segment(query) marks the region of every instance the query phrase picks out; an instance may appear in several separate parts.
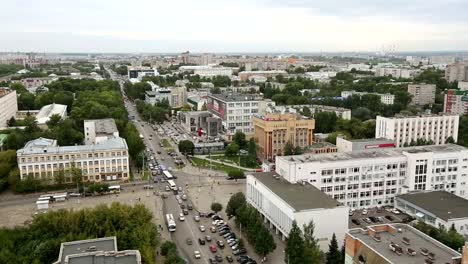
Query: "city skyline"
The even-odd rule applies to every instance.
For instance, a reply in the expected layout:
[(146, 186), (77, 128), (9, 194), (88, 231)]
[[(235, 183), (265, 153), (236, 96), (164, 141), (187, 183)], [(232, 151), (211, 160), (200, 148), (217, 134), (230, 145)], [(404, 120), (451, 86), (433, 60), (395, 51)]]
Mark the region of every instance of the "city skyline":
[(0, 50), (6, 52), (24, 51), (45, 52), (179, 52), (185, 50), (196, 52), (293, 52), (397, 51), (437, 51), (462, 50), (468, 46), (468, 19), (462, 15), (463, 1), (454, 0), (446, 2), (412, 0), (387, 3), (383, 1), (368, 1), (356, 3), (341, 1), (316, 2), (306, 1), (238, 1), (234, 2), (205, 0), (194, 3), (186, 1), (134, 1), (130, 3), (123, 1), (103, 2), (83, 1), (77, 7), (55, 0), (40, 3), (24, 1), (20, 3), (4, 3), (5, 10), (9, 10), (0, 20), (5, 26), (0, 31), (4, 40), (0, 44)]

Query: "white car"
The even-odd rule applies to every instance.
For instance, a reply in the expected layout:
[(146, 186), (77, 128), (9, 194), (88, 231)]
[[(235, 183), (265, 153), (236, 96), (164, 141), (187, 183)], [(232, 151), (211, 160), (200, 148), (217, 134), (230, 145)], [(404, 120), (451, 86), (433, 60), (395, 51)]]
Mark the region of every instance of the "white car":
[(194, 218), (195, 221), (198, 222), (200, 221), (200, 217), (197, 215), (195, 215)]
[(399, 210), (394, 208), (392, 211), (393, 213), (398, 215), (399, 213), (400, 215), (400, 211)]
[(206, 230), (204, 226), (202, 224), (201, 226), (200, 224), (199, 229), (201, 232), (205, 232)]
[(200, 251), (194, 251), (194, 256), (196, 259), (200, 259), (201, 258), (201, 254)]
[(179, 216), (179, 220), (181, 221), (185, 221), (185, 217), (183, 213), (180, 213)]
[(367, 215), (368, 214), (368, 210), (367, 209), (363, 209), (362, 212), (363, 215)]

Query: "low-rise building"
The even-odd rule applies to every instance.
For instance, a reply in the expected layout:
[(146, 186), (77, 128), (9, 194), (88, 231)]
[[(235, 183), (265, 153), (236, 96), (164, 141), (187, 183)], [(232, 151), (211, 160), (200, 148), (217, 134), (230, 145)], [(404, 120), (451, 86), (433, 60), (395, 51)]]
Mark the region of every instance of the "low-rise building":
[(117, 251), (117, 241), (116, 237), (107, 237), (103, 238), (100, 238), (68, 242), (61, 243), (59, 258), (54, 264), (101, 264), (105, 263), (114, 264), (142, 264), (141, 257), (139, 250), (131, 250)]
[(56, 140), (43, 138), (40, 138), (27, 142), (25, 146), (17, 151), (17, 161), (21, 180), (31, 177), (42, 180), (46, 183), (55, 183), (57, 176), (63, 174), (65, 183), (72, 183), (72, 168), (81, 171), (83, 182), (106, 181), (125, 181), (129, 179), (129, 164), (128, 147), (124, 138), (116, 137), (91, 145), (59, 146)]
[(272, 172), (265, 172), (252, 175), (247, 175), (246, 189), (246, 198), (247, 202), (259, 211), (270, 227), (275, 229), (276, 234), (280, 234), (283, 239), (288, 238), (292, 225), (293, 220), (297, 222), (298, 227), (302, 229), (304, 224), (308, 224), (312, 220), (315, 226), (314, 234), (322, 251), (327, 251), (333, 234), (335, 234), (339, 245), (342, 245), (345, 233), (348, 228), (348, 214), (349, 208), (336, 201), (313, 186), (308, 184), (292, 184), (284, 180), (278, 175)]
[(363, 139), (350, 139), (352, 140), (347, 139), (342, 136), (337, 136), (336, 141), (336, 145), (338, 152), (348, 152), (364, 150), (371, 149), (390, 148), (394, 148), (396, 146), (394, 140), (387, 139), (383, 138)]
[(333, 153), (338, 152), (338, 148), (334, 144), (327, 142), (314, 142), (304, 150), (305, 152), (310, 153), (316, 154)]
[(359, 228), (351, 229), (346, 233), (345, 244), (345, 264), (363, 263), (394, 264), (436, 263), (464, 264), (468, 263), (468, 259), (461, 254), (409, 225), (401, 224), (382, 224), (380, 225), (369, 226), (365, 229)]
[(347, 120), (351, 120), (351, 110), (346, 108), (330, 106), (322, 105), (297, 105), (281, 106), (277, 106), (273, 103), (266, 104), (261, 110), (260, 114), (277, 113), (285, 114), (286, 113), (299, 113), (305, 110), (303, 109), (307, 107), (310, 111), (313, 118), (316, 113), (324, 112), (328, 112), (335, 113), (339, 119), (340, 118)]
[(47, 123), (53, 115), (57, 115), (61, 117), (61, 119), (65, 119), (67, 116), (67, 105), (56, 104), (54, 103), (52, 104), (43, 106), (37, 114), (36, 117), (37, 123), (39, 127), (45, 127), (47, 126), (46, 122)]
[(240, 81), (247, 81), (252, 76), (261, 76), (267, 78), (272, 78), (277, 76), (278, 75), (282, 75), (286, 76), (287, 74), (287, 72), (283, 70), (273, 70), (269, 71), (243, 71), (238, 73), (238, 77), (240, 78)]
[(199, 65), (195, 65), (193, 66), (183, 66), (179, 67), (179, 71), (184, 72), (193, 72), (194, 75), (198, 75), (202, 77), (226, 76), (231, 76), (233, 71), (232, 72), (232, 68), (227, 67), (211, 66)]
[(411, 116), (406, 116), (398, 115), (394, 117), (390, 117), (376, 116), (376, 129), (375, 138), (385, 138), (394, 140), (397, 147), (407, 146), (416, 144), (418, 140), (432, 141), (432, 143), (437, 145), (447, 143), (447, 138), (452, 138), (456, 142), (458, 137), (459, 115), (449, 114), (432, 115)]
[(412, 97), (412, 98), (411, 104), (413, 105), (422, 106), (430, 104), (434, 104), (435, 102), (436, 85), (434, 84), (426, 84), (422, 83), (424, 84), (409, 84), (408, 87), (408, 92)]
[(37, 77), (33, 78), (26, 78), (18, 80), (12, 80), (13, 83), (20, 83), (26, 87), (27, 88), (36, 88), (42, 86), (47, 85), (54, 81), (58, 79), (57, 77)]
[(450, 89), (445, 91), (444, 100), (444, 112), (447, 113), (461, 115), (468, 114), (468, 90), (458, 90)]
[(93, 144), (97, 144), (100, 142), (113, 138), (119, 137), (119, 132), (115, 123), (114, 119), (109, 118), (107, 119), (84, 120), (84, 124), (85, 144), (88, 145)]
[(13, 117), (15, 117), (17, 110), (18, 112), (17, 96), (16, 91), (8, 88), (1, 88), (0, 86), (0, 128), (3, 128), (8, 126), (8, 121)]
[(395, 196), (413, 191), (430, 190), (446, 190), (464, 198), (468, 198), (468, 187), (465, 181), (468, 174), (468, 148), (453, 144), (414, 147), (374, 149), (361, 151), (331, 153), (327, 154), (307, 154), (291, 156), (276, 156), (276, 172), (285, 180), (292, 183), (308, 182), (335, 199), (352, 208), (360, 208), (372, 206), (393, 205)]
[(313, 143), (313, 130), (315, 127), (315, 120), (311, 119), (302, 119), (299, 115), (293, 114), (269, 114), (264, 116), (256, 115), (252, 118), (255, 133), (254, 136), (256, 143), (258, 156), (263, 159), (274, 159), (275, 156), (280, 155), (284, 155), (284, 148), (289, 141), (294, 147), (306, 148)]
[(131, 79), (137, 79), (141, 80), (143, 77), (148, 76), (155, 76), (159, 75), (157, 69), (145, 66), (136, 66), (132, 67), (128, 67), (128, 78)]
[(159, 88), (153, 91), (146, 91), (145, 96), (145, 102), (148, 104), (154, 105), (163, 101), (167, 101), (172, 108), (179, 108), (184, 106), (187, 102), (187, 92), (186, 87), (182, 86), (178, 86), (174, 87), (164, 88)]
[(341, 97), (346, 98), (353, 95), (357, 95), (361, 96), (369, 94), (376, 95), (380, 97), (380, 100), (382, 104), (390, 105), (394, 104), (395, 96), (392, 94), (388, 93), (384, 94), (374, 93), (361, 92), (357, 92), (353, 90), (354, 91), (342, 91), (341, 93)]
[[(425, 223), (437, 228), (444, 228), (448, 230), (453, 227), (459, 233), (465, 236), (468, 235), (468, 200), (446, 191), (432, 191), (428, 192), (417, 192), (400, 195), (395, 198), (395, 207), (405, 213)], [(440, 185), (448, 184), (449, 185), (456, 181), (450, 177), (446, 179), (444, 178), (445, 183), (441, 183)], [(438, 178), (443, 176), (435, 176)]]

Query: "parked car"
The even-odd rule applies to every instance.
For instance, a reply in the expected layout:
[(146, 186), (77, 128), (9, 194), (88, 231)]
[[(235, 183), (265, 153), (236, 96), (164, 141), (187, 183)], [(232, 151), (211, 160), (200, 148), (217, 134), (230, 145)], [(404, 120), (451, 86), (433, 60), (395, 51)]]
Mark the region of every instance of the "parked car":
[(193, 210), (193, 205), (189, 203), (187, 205), (187, 209), (189, 210)]
[(363, 218), (363, 221), (370, 224), (372, 221), (368, 218)]
[(200, 259), (201, 257), (200, 251), (194, 251), (194, 256), (196, 259)]
[(211, 226), (210, 229), (211, 233), (216, 233), (216, 228), (213, 226)]
[(212, 240), (211, 236), (207, 235), (205, 238), (207, 242), (211, 242)]
[(223, 241), (219, 240), (218, 239), (217, 244), (219, 247), (219, 248), (223, 249), (225, 246)]
[(217, 247), (214, 245), (210, 245), (209, 248), (212, 253), (216, 253), (217, 251)]
[(363, 209), (362, 212), (363, 215), (367, 215), (368, 214), (368, 210), (367, 209)]
[(202, 224), (201, 226), (200, 224), (199, 229), (201, 232), (205, 232), (206, 230), (204, 226)]
[(199, 238), (198, 240), (200, 245), (205, 245), (205, 241), (204, 238)]
[(216, 256), (215, 254), (215, 258), (218, 263), (223, 261), (223, 259), (221, 255), (217, 254)]
[(401, 214), (399, 213), (401, 212), (397, 209), (395, 207), (392, 211), (392, 213), (396, 214), (397, 215)]
[(193, 243), (191, 239), (189, 237), (186, 241), (187, 245), (192, 245)]
[(371, 216), (368, 217), (372, 222), (377, 223), (378, 222), (377, 218), (373, 216)]
[(232, 257), (229, 255), (227, 257), (226, 255), (226, 260), (230, 263), (232, 263), (234, 261)]
[(194, 218), (195, 221), (198, 222), (200, 221), (200, 217), (197, 215), (195, 215)]
[(394, 221), (394, 217), (393, 217), (390, 215), (386, 215), (385, 218), (386, 218), (390, 221)]

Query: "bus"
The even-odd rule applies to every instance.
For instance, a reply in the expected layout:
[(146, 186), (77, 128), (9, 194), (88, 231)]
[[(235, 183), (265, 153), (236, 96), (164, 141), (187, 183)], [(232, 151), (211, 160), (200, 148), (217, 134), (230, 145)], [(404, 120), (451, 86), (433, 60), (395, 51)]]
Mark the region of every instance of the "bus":
[(167, 180), (171, 180), (175, 178), (172, 176), (172, 175), (168, 170), (164, 170), (163, 173), (167, 179)]
[(169, 180), (167, 181), (171, 188), (171, 189), (175, 191), (176, 189), (177, 191), (177, 187), (174, 181), (173, 180)]
[(166, 219), (168, 230), (171, 232), (175, 232), (176, 230), (176, 223), (174, 218), (172, 214), (166, 214)]
[(121, 190), (120, 185), (112, 185), (111, 187), (110, 185), (108, 189), (109, 193), (120, 193)]

